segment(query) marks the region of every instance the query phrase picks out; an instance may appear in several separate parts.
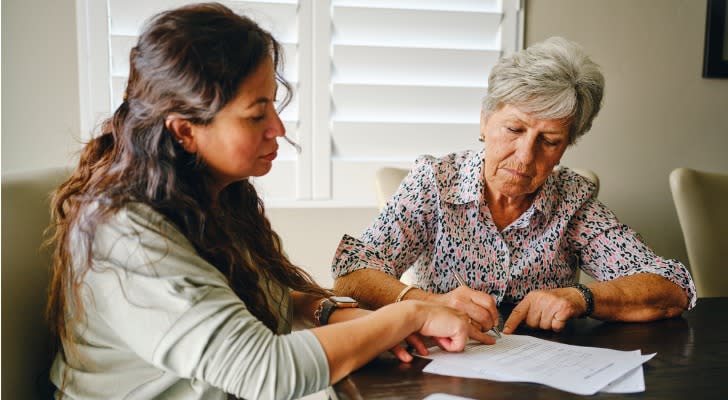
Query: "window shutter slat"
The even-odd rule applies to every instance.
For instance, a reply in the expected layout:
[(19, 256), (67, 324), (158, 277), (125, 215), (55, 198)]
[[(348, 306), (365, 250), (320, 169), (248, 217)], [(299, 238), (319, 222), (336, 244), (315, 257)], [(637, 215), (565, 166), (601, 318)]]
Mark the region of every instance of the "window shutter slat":
[(484, 92), (484, 88), (472, 87), (455, 87), (372, 85), (335, 84), (333, 90), (333, 102), (335, 111), (332, 116), (333, 121), (378, 121), (401, 122), (432, 122), (436, 123), (449, 122), (461, 123), (466, 122), (477, 122), (479, 118), (480, 103)]
[(333, 51), (333, 63), (336, 67), (335, 73), (332, 79), (335, 83), (421, 85), (439, 85), (486, 87), (490, 68), (499, 59), (499, 52), (491, 50), (469, 50), (426, 48), (360, 46), (342, 45), (335, 45)]
[(429, 10), (413, 10), (355, 7), (334, 7), (334, 30), (336, 34), (333, 44), (366, 45), (383, 45), (405, 47), (476, 49), (499, 49), (497, 41), (498, 25), (501, 18), (501, 13), (491, 13)]
[(368, 160), (388, 162), (399, 162), (410, 163), (418, 156), (423, 154), (440, 155), (446, 154), (449, 149), (462, 149), (471, 148), (478, 145), (479, 123), (402, 123), (380, 122), (333, 122), (333, 146), (336, 160)]

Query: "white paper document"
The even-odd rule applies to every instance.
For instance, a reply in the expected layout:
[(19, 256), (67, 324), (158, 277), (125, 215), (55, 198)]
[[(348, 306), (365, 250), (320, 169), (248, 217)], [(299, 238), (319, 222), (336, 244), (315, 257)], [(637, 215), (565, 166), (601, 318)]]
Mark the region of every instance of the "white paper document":
[(641, 365), (655, 355), (641, 355), (639, 351), (624, 351), (562, 344), (524, 335), (503, 335), (495, 345), (469, 344), (463, 353), (447, 353), (435, 347), (430, 350), (430, 355), (424, 357), (434, 360), (422, 371), (444, 375), (495, 380), (500, 381), (541, 383), (558, 389), (578, 394), (589, 395), (601, 391), (624, 393), (644, 391), (644, 381)]
[(458, 396), (442, 393), (434, 393), (425, 397), (423, 400), (474, 400), (474, 399)]

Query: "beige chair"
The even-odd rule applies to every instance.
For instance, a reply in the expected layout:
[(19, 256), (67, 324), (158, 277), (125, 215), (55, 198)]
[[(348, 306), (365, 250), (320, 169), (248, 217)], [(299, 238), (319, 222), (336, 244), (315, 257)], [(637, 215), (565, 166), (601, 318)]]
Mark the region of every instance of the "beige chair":
[(44, 319), (44, 308), (46, 302), (50, 260), (49, 251), (41, 249), (42, 233), (49, 224), (49, 195), (68, 173), (56, 169), (39, 172), (8, 175), (2, 176), (2, 395), (2, 399), (29, 399), (48, 398), (50, 389), (48, 374), (51, 362), (48, 329)]
[[(409, 170), (402, 168), (388, 167), (384, 167), (377, 170), (375, 181), (377, 204), (379, 209), (383, 208), (396, 191), (404, 178), (405, 178)], [(592, 170), (581, 168), (572, 168), (573, 171), (583, 176), (596, 185), (596, 189), (593, 195), (595, 199), (598, 194), (600, 186), (600, 182), (597, 174)], [(400, 280), (404, 283), (411, 284), (415, 282), (414, 276), (410, 267), (402, 276)], [(595, 280), (589, 276), (581, 273), (580, 269), (577, 270), (576, 280), (582, 283), (588, 283)]]
[(713, 297), (728, 296), (728, 174), (705, 172), (687, 168), (677, 168), (671, 172), (669, 179), (672, 195), (685, 241), (691, 271), (699, 297)]
[(406, 177), (408, 170), (403, 168), (387, 167), (383, 167), (376, 171), (375, 181), (377, 204), (378, 208), (381, 210), (398, 188), (402, 180)]
[(592, 197), (597, 198), (599, 193), (600, 185), (600, 181), (598, 175), (593, 171), (589, 169), (581, 168), (570, 168), (575, 172), (580, 175), (584, 177), (595, 185), (596, 189)]

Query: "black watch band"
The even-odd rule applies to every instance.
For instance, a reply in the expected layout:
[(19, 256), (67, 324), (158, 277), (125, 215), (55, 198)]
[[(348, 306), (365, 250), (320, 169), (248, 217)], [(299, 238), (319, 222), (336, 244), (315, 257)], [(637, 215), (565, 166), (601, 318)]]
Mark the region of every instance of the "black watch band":
[(335, 303), (329, 299), (324, 299), (319, 307), (320, 307), (320, 312), (317, 319), (316, 324), (319, 326), (323, 326), (328, 324), (328, 321), (331, 314), (337, 307), (336, 303)]
[(334, 297), (323, 299), (317, 308), (314, 313), (314, 322), (316, 326), (320, 326), (327, 325), (330, 317), (334, 310), (341, 308), (354, 308), (358, 307), (358, 302), (350, 297), (342, 297), (334, 296)]
[(594, 309), (594, 299), (592, 291), (586, 286), (580, 283), (576, 283), (569, 286), (576, 289), (580, 292), (584, 299), (586, 304), (586, 309), (584, 313), (579, 317), (583, 318), (591, 315)]

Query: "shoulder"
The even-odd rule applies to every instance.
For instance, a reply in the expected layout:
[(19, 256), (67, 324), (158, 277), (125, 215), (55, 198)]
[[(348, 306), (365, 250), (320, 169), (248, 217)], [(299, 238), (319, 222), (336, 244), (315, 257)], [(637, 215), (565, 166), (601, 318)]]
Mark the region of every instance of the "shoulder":
[(94, 264), (112, 267), (144, 274), (150, 268), (154, 269), (154, 274), (159, 276), (183, 274), (208, 274), (218, 275), (217, 270), (201, 257), (195, 247), (179, 229), (163, 215), (149, 206), (141, 203), (129, 203), (110, 216), (101, 224), (96, 229), (93, 241), (93, 252)]
[(96, 246), (103, 245), (104, 239), (116, 240), (127, 237), (143, 238), (148, 239), (162, 239), (171, 240), (177, 242), (187, 242), (187, 240), (177, 228), (163, 215), (146, 204), (136, 202), (132, 202), (123, 206), (105, 219), (96, 229), (94, 244)]
[(436, 181), (437, 185), (442, 188), (449, 188), (455, 182), (465, 179), (469, 176), (474, 179), (477, 179), (482, 161), (482, 156), (480, 152), (469, 150), (460, 152), (452, 153), (439, 157), (435, 157), (431, 155), (424, 155), (417, 158), (413, 170), (413, 174), (428, 177)]
[(415, 161), (415, 169), (420, 168), (428, 168), (438, 174), (451, 174), (456, 173), (461, 169), (470, 166), (474, 161), (480, 157), (480, 153), (470, 150), (460, 152), (452, 153), (439, 157), (435, 157), (431, 155), (420, 155)]
[(571, 202), (580, 204), (594, 197), (595, 193), (597, 189), (596, 184), (569, 168), (561, 166), (553, 172), (553, 183), (556, 194), (562, 199), (567, 202)]

